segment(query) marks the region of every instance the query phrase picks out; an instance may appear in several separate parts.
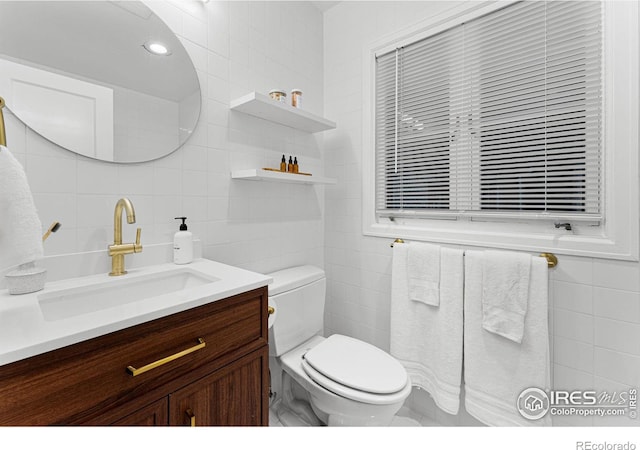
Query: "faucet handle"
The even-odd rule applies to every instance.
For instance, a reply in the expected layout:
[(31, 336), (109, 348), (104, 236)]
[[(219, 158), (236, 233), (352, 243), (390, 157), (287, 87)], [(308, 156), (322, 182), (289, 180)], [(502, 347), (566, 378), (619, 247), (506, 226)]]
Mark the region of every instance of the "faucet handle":
[(140, 244), (141, 240), (141, 228), (138, 227), (136, 233), (136, 240), (134, 246), (134, 252), (136, 253), (140, 253), (142, 250), (142, 245)]

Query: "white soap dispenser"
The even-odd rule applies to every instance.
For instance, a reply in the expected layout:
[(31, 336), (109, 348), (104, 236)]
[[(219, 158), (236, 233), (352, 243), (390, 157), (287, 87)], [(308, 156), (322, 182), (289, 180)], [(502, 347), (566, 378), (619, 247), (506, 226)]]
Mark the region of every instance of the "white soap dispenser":
[(187, 230), (186, 221), (187, 217), (176, 217), (175, 220), (182, 220), (182, 224), (180, 226), (180, 231), (176, 232), (174, 236), (174, 264), (187, 264), (193, 261), (193, 236), (191, 232)]

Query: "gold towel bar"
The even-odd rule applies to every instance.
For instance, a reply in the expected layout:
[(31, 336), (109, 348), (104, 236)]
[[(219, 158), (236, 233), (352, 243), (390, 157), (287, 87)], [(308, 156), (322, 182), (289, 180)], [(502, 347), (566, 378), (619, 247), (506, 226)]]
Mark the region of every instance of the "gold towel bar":
[(404, 243), (404, 240), (399, 238), (395, 239), (393, 243), (390, 244), (390, 247), (394, 247), (394, 243)]
[[(548, 267), (551, 268), (556, 267), (558, 263), (558, 260), (556, 256), (552, 253), (544, 252), (546, 253), (541, 253), (539, 256), (547, 259)], [(396, 243), (404, 243), (403, 239), (398, 238), (394, 240), (394, 242), (390, 244), (390, 247), (394, 247), (395, 242)]]
[(548, 267), (551, 268), (556, 267), (558, 263), (558, 260), (556, 256), (552, 253), (541, 253), (539, 256), (547, 259)]

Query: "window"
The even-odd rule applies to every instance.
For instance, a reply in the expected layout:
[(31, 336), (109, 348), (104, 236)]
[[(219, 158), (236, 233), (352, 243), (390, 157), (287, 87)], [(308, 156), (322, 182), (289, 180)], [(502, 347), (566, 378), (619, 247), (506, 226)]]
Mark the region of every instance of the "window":
[(553, 2), (526, 1), (519, 2), (429, 36), (375, 55), (375, 157), (376, 213), (380, 217), (427, 216), (541, 218), (599, 221), (603, 219), (601, 163), (602, 144), (602, 14), (600, 2)]
[[(506, 2), (464, 2), (443, 10), (436, 8), (420, 22), (380, 37), (363, 48), (362, 171), (363, 186), (362, 225), (364, 235), (462, 245), (638, 261), (640, 234), (639, 139), (640, 3), (623, 1), (510, 1)], [(556, 228), (553, 224), (570, 222), (573, 229)]]

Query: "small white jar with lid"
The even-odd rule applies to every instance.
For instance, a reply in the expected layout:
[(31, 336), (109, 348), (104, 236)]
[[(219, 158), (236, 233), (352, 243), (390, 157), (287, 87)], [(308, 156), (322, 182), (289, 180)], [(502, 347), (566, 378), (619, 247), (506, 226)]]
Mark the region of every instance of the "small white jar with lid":
[(278, 89), (274, 89), (269, 92), (269, 96), (273, 99), (282, 103), (286, 103), (286, 93), (283, 91)]

